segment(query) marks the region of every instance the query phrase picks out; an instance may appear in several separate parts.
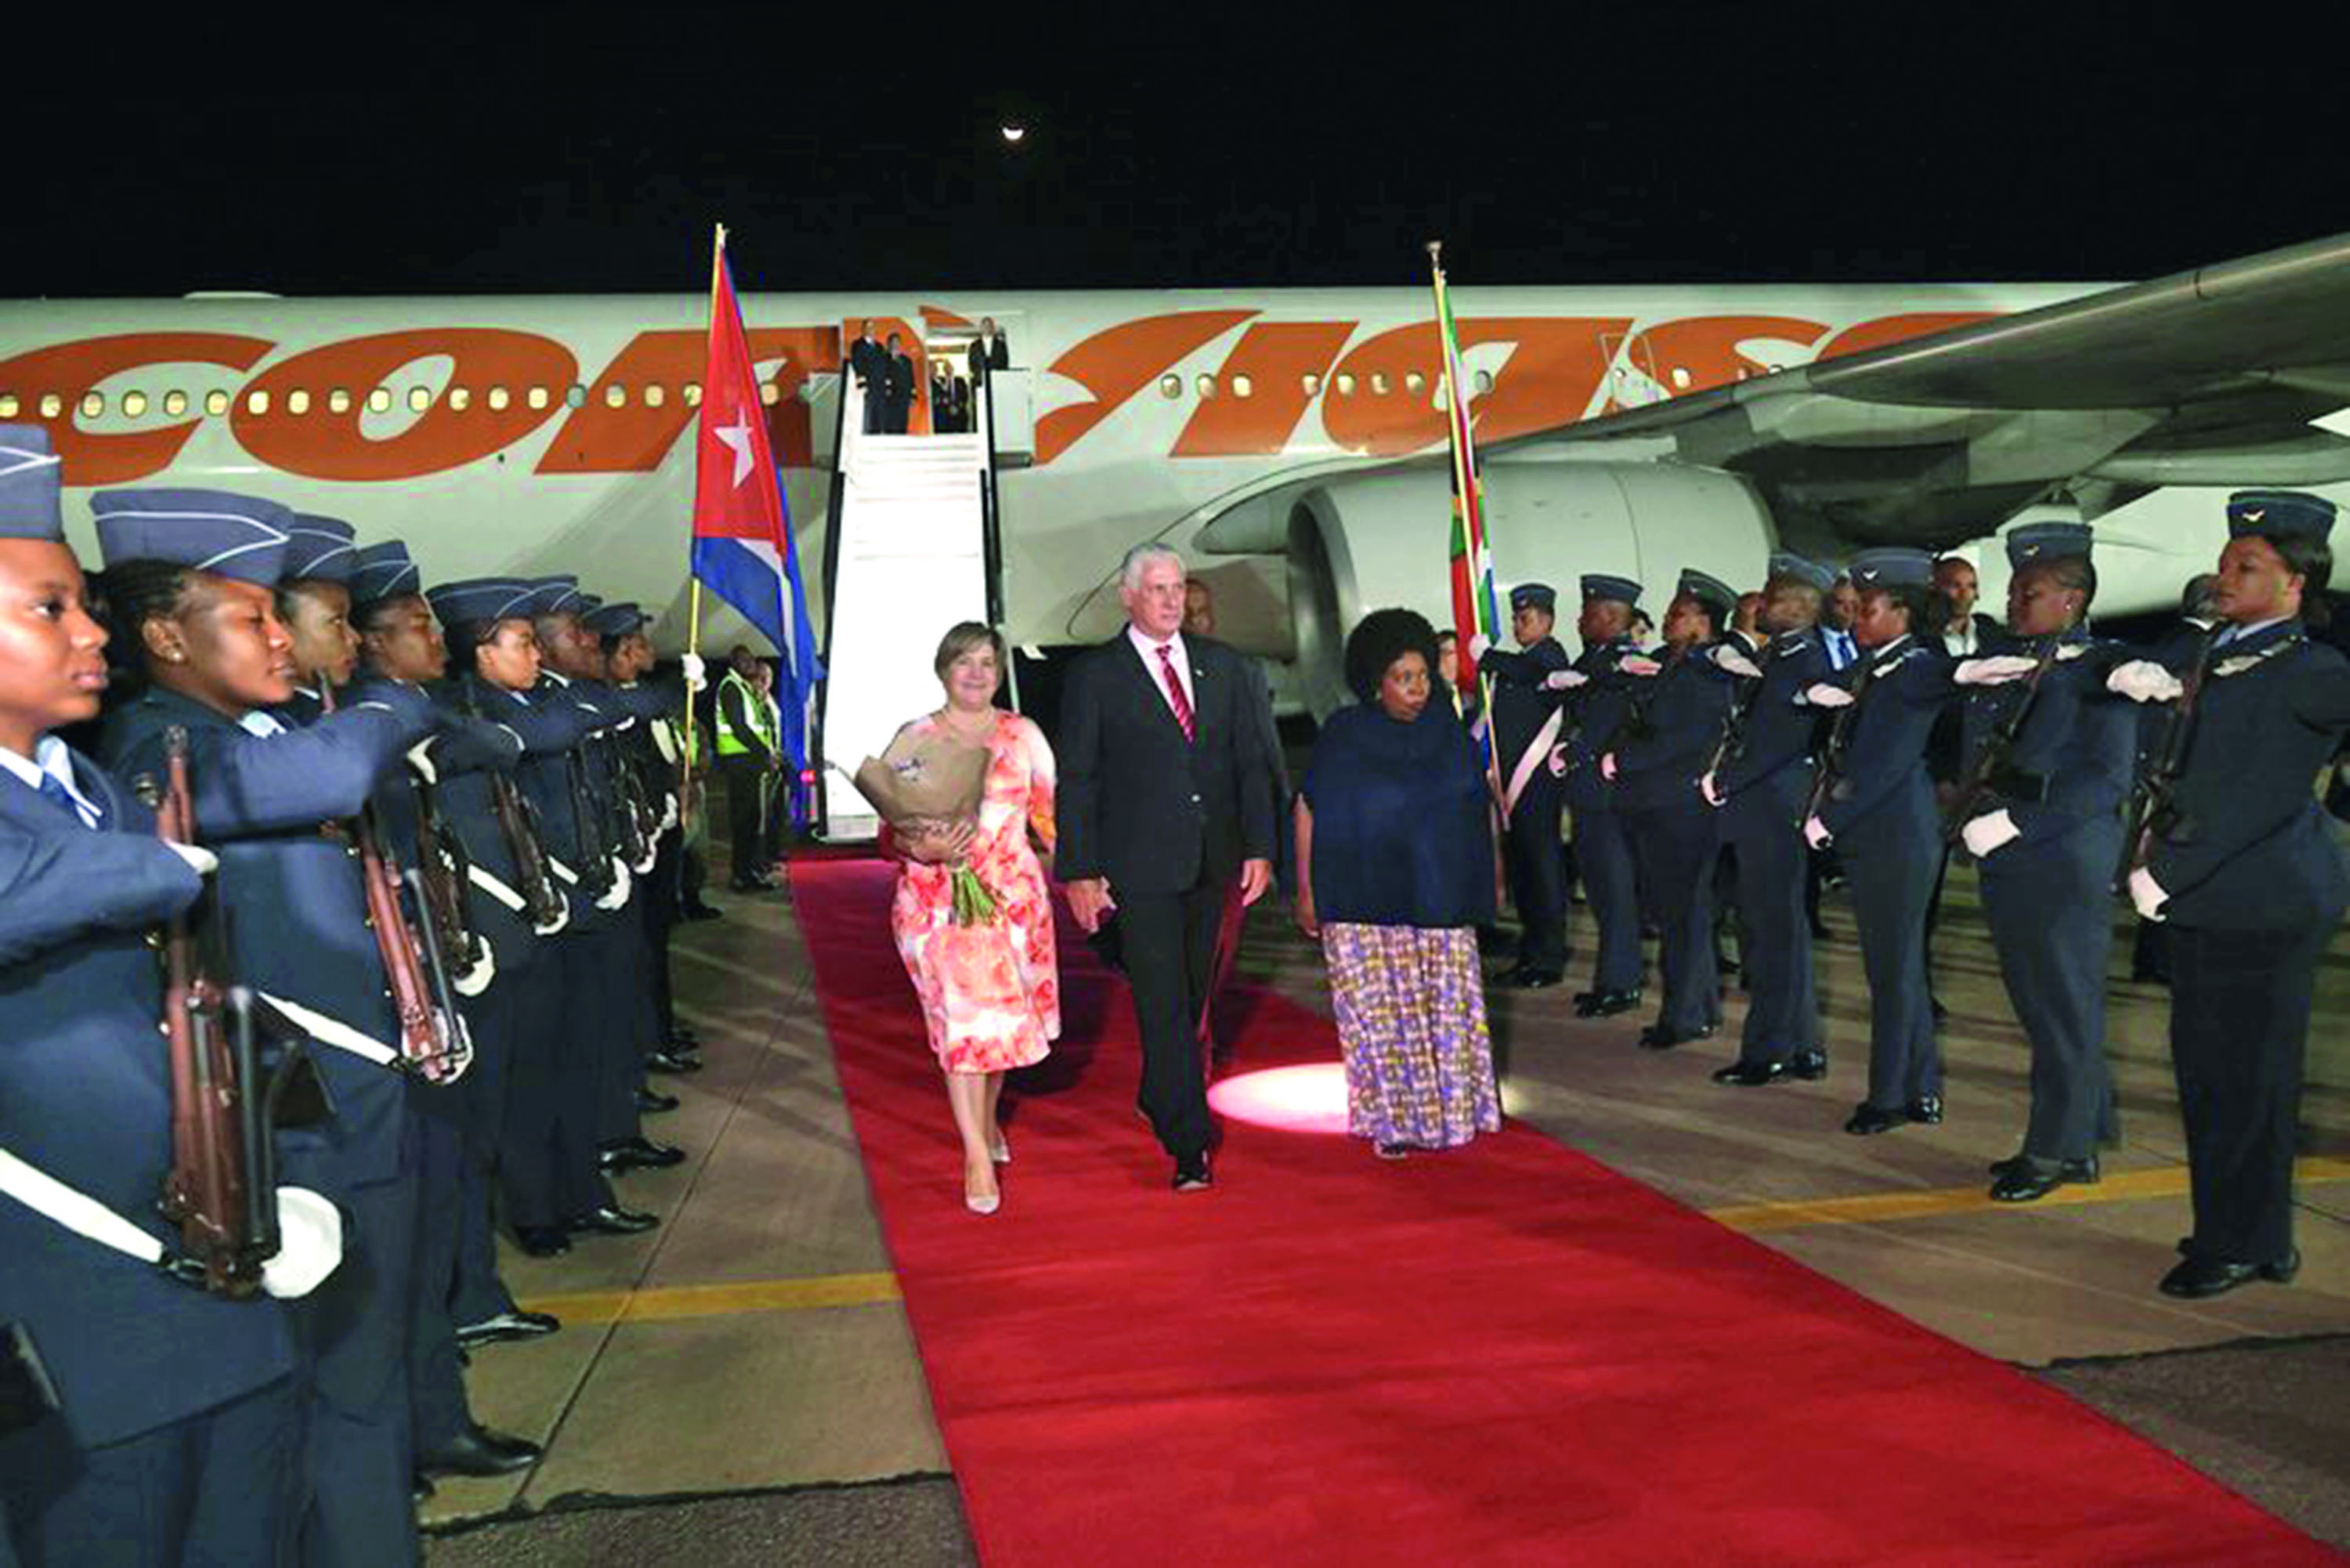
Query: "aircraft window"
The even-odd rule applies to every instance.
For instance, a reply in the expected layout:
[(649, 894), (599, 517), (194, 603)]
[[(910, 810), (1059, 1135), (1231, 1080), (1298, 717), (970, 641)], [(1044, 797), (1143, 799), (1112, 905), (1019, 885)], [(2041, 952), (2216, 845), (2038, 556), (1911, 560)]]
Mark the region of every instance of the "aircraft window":
[(267, 413), (270, 403), (270, 394), (265, 389), (256, 389), (248, 392), (246, 400), (247, 412), (255, 415), (264, 415)]
[(463, 411), (469, 407), (472, 400), (470, 389), (462, 386), (452, 386), (447, 392), (447, 399), (450, 408), (455, 411)]
[(1217, 395), (1217, 383), (1213, 375), (1202, 374), (1197, 378), (1196, 386), (1199, 396), (1203, 400), (1211, 400)]
[(311, 406), (311, 396), (307, 389), (296, 389), (288, 393), (286, 406), (287, 414), (296, 416), (306, 414)]
[(348, 413), (352, 406), (352, 399), (348, 389), (339, 388), (331, 389), (328, 396), (328, 409), (330, 413), (339, 415)]
[(1180, 398), (1182, 388), (1182, 384), (1180, 376), (1171, 373), (1161, 377), (1159, 387), (1162, 396), (1170, 400)]
[(1688, 368), (1676, 366), (1671, 372), (1672, 383), (1677, 389), (1685, 390), (1690, 387), (1692, 379)]
[(1301, 387), (1305, 395), (1310, 398), (1318, 394), (1321, 389), (1322, 378), (1317, 374), (1309, 372), (1301, 376)]
[(1407, 373), (1404, 383), (1407, 392), (1414, 396), (1421, 394), (1426, 389), (1426, 380), (1422, 373), (1416, 371)]
[(19, 400), (16, 394), (10, 393), (0, 393), (0, 420), (9, 420), (16, 418), (19, 412)]
[(661, 407), (665, 400), (665, 389), (657, 383), (648, 383), (644, 389), (644, 402), (647, 407)]
[(183, 390), (174, 389), (166, 392), (161, 400), (161, 409), (166, 416), (176, 418), (184, 414), (189, 405), (187, 394)]
[(1390, 391), (1389, 379), (1385, 372), (1374, 372), (1371, 379), (1371, 388), (1375, 395), (1385, 396)]
[(63, 401), (60, 396), (55, 393), (44, 393), (39, 400), (40, 417), (52, 420), (59, 417), (63, 410)]
[(131, 419), (140, 418), (146, 413), (149, 400), (146, 392), (133, 389), (122, 395), (120, 408), (124, 417)]
[(1234, 397), (1246, 398), (1253, 396), (1253, 379), (1245, 374), (1237, 374), (1232, 378), (1232, 388)]
[(503, 386), (493, 386), (487, 392), (487, 404), (492, 410), (504, 410), (510, 404), (510, 395), (508, 389)]
[(1356, 379), (1352, 373), (1341, 372), (1335, 379), (1336, 389), (1342, 397), (1353, 396), (1356, 389)]
[(94, 390), (85, 394), (80, 402), (80, 413), (85, 418), (94, 419), (103, 416), (107, 403), (104, 394)]
[(432, 401), (432, 395), (430, 389), (422, 386), (410, 388), (408, 400), (411, 410), (421, 413), (430, 409)]
[(551, 400), (548, 388), (534, 385), (527, 389), (525, 400), (529, 408), (536, 410), (543, 410), (548, 407)]
[(1492, 373), (1489, 370), (1478, 370), (1473, 379), (1474, 391), (1478, 396), (1492, 392), (1494, 384)]
[(699, 408), (702, 400), (702, 389), (700, 382), (689, 381), (682, 388), (682, 400), (687, 408)]
[(760, 382), (760, 395), (763, 405), (772, 407), (776, 405), (780, 399), (780, 389), (777, 383), (772, 380)]
[(605, 389), (605, 402), (608, 408), (619, 409), (625, 407), (627, 400), (627, 390), (624, 385), (614, 383), (607, 386)]
[(366, 401), (366, 406), (369, 412), (380, 414), (389, 411), (392, 403), (392, 394), (390, 389), (379, 385), (369, 392)]
[(232, 400), (230, 394), (225, 389), (214, 389), (205, 393), (204, 407), (206, 414), (216, 418), (225, 415), (229, 410)]

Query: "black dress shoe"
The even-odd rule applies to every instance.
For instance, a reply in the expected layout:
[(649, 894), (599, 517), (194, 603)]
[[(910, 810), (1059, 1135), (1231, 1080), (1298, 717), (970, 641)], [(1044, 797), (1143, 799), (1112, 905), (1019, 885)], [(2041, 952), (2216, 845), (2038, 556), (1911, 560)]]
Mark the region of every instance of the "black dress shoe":
[(1522, 966), (1510, 976), (1510, 983), (1520, 989), (1539, 990), (1554, 987), (1563, 982), (1563, 974), (1558, 971)]
[(683, 919), (690, 921), (704, 921), (724, 918), (723, 910), (706, 902), (698, 902), (683, 906), (681, 912)]
[(663, 1114), (676, 1110), (681, 1103), (677, 1096), (645, 1088), (635, 1091), (635, 1103), (637, 1110), (643, 1115)]
[(1903, 1110), (1881, 1108), (1864, 1103), (1857, 1106), (1844, 1126), (1845, 1132), (1857, 1136), (1870, 1136), (1883, 1133), (1906, 1125), (1909, 1119)]
[(1939, 1096), (1929, 1095), (1908, 1102), (1903, 1108), (1902, 1113), (1909, 1122), (1923, 1125), (1939, 1125), (1944, 1119), (1943, 1105)]
[[(2095, 1153), (2082, 1158), (2066, 1158), (2057, 1161), (2045, 1161), (2020, 1153), (2010, 1158), (1991, 1163), (1988, 1168), (1992, 1177), (2002, 1177), (2016, 1169), (2056, 1168), (2064, 1182), (2074, 1184), (2095, 1184), (2101, 1179), (2098, 1158)], [(2189, 1249), (2182, 1245), (2182, 1253)]]
[(432, 1499), (435, 1494), (437, 1490), (430, 1478), (419, 1471), (412, 1475), (411, 1489), (412, 1502), (421, 1504)]
[(1579, 1017), (1589, 1018), (1613, 1016), (1638, 1007), (1643, 996), (1643, 989), (1636, 987), (1626, 991), (1596, 991), (1578, 993), (1575, 999), (1575, 1012)]
[(455, 1336), (462, 1349), (491, 1344), (536, 1338), (559, 1331), (560, 1320), (552, 1314), (515, 1310), (456, 1328)]
[(2158, 1286), (2164, 1293), (2177, 1297), (2198, 1299), (2220, 1295), (2257, 1279), (2283, 1283), (2290, 1282), (2297, 1273), (2302, 1258), (2295, 1248), (2282, 1262), (2259, 1264), (2243, 1263), (2191, 1254), (2166, 1274)]
[(658, 1217), (650, 1213), (627, 1210), (608, 1204), (568, 1221), (567, 1228), (573, 1234), (589, 1233), (617, 1235), (637, 1234), (656, 1228), (660, 1222)]
[(1717, 1026), (1710, 1024), (1690, 1032), (1670, 1031), (1659, 1024), (1642, 1029), (1637, 1044), (1644, 1050), (1661, 1051), (1672, 1049), (1683, 1043), (1712, 1037)]
[(665, 1048), (647, 1051), (642, 1058), (648, 1070), (672, 1075), (683, 1075), (702, 1071), (704, 1064), (697, 1058)]
[(1944, 1004), (1937, 998), (1929, 995), (1929, 1010), (1933, 1023), (1938, 1025), (1947, 1021), (1948, 1011)]
[(2063, 1186), (2074, 1183), (2094, 1184), (2100, 1179), (2095, 1158), (2043, 1162), (2021, 1156), (1996, 1168), (1997, 1179), (1989, 1189), (1989, 1196), (1995, 1201), (2012, 1203), (2033, 1202)]
[(488, 1429), (471, 1422), (437, 1452), (419, 1456), (416, 1468), (426, 1477), (453, 1475), (485, 1477), (511, 1474), (529, 1468), (544, 1455), (540, 1445)]
[(1763, 1086), (1774, 1082), (1790, 1073), (1790, 1064), (1784, 1062), (1742, 1060), (1728, 1066), (1716, 1070), (1711, 1075), (1713, 1081), (1720, 1084), (1741, 1086)]
[(529, 1256), (543, 1258), (567, 1253), (571, 1249), (567, 1231), (560, 1227), (525, 1227), (516, 1229), (516, 1240), (522, 1250)]
[(608, 1174), (638, 1169), (666, 1168), (682, 1163), (686, 1157), (682, 1149), (671, 1146), (654, 1144), (640, 1137), (606, 1147), (599, 1151), (598, 1168)]
[(1814, 1050), (1797, 1051), (1790, 1059), (1787, 1069), (1789, 1075), (1802, 1081), (1814, 1082), (1824, 1080), (1828, 1071), (1828, 1060), (1825, 1052)]
[(1171, 1184), (1174, 1191), (1183, 1193), (1205, 1190), (1212, 1187), (1212, 1177), (1206, 1156), (1204, 1152), (1177, 1158)]

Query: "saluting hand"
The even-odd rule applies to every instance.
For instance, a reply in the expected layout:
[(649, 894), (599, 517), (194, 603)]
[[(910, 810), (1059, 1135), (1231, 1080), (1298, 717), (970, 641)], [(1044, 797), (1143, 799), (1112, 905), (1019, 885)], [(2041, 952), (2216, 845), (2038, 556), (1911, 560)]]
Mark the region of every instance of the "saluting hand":
[(1810, 705), (1826, 709), (1835, 709), (1849, 706), (1856, 701), (1853, 693), (1843, 687), (1826, 682), (1818, 682), (1805, 689), (1804, 698)]
[(2126, 662), (2114, 669), (2107, 680), (2108, 690), (2139, 702), (2174, 701), (2182, 695), (2184, 688), (2179, 679), (2161, 665), (2152, 660), (2137, 659)]
[(1544, 683), (1546, 689), (1554, 691), (1565, 691), (1578, 688), (1588, 683), (1590, 677), (1580, 671), (1570, 670), (1553, 672), (1545, 677)]

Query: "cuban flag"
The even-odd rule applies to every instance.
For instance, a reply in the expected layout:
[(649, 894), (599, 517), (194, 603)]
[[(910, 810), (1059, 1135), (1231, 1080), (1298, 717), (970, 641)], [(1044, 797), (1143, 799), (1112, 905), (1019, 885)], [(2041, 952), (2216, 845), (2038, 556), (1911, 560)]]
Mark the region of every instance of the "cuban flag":
[(815, 683), (824, 677), (806, 609), (806, 597), (792, 529), (721, 231), (714, 258), (708, 352), (699, 420), (691, 562), (692, 575), (762, 631), (781, 656), (776, 697), (782, 718), (782, 742), (795, 776), (805, 775)]

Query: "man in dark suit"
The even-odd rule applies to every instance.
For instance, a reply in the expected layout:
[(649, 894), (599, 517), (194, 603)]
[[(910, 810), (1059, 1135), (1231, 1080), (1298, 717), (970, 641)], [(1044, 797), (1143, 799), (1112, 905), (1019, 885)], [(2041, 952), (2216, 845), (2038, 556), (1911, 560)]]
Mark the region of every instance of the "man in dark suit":
[(915, 370), (911, 361), (902, 349), (900, 335), (892, 332), (888, 338), (879, 375), (871, 379), (879, 390), (882, 433), (907, 433), (910, 411), (916, 387)]
[(983, 384), (991, 371), (1009, 369), (1008, 341), (999, 331), (992, 317), (983, 317), (981, 324), (980, 336), (972, 342), (968, 350), (968, 358), (971, 379), (974, 385)]
[(882, 413), (888, 352), (874, 336), (871, 318), (862, 320), (859, 335), (847, 350), (848, 369), (863, 395), (861, 431), (865, 433), (879, 433), (883, 428)]
[(1175, 1164), (1174, 1187), (1179, 1193), (1207, 1189), (1211, 1128), (1198, 1028), (1228, 892), (1236, 881), (1242, 903), (1253, 903), (1270, 887), (1274, 837), (1261, 717), (1263, 686), (1240, 655), (1222, 643), (1182, 635), (1186, 576), (1180, 558), (1163, 545), (1147, 545), (1128, 552), (1120, 578), (1128, 627), (1073, 666), (1063, 695), (1057, 867), (1077, 923), (1091, 932), (1115, 913), (1145, 1058), (1139, 1105)]

